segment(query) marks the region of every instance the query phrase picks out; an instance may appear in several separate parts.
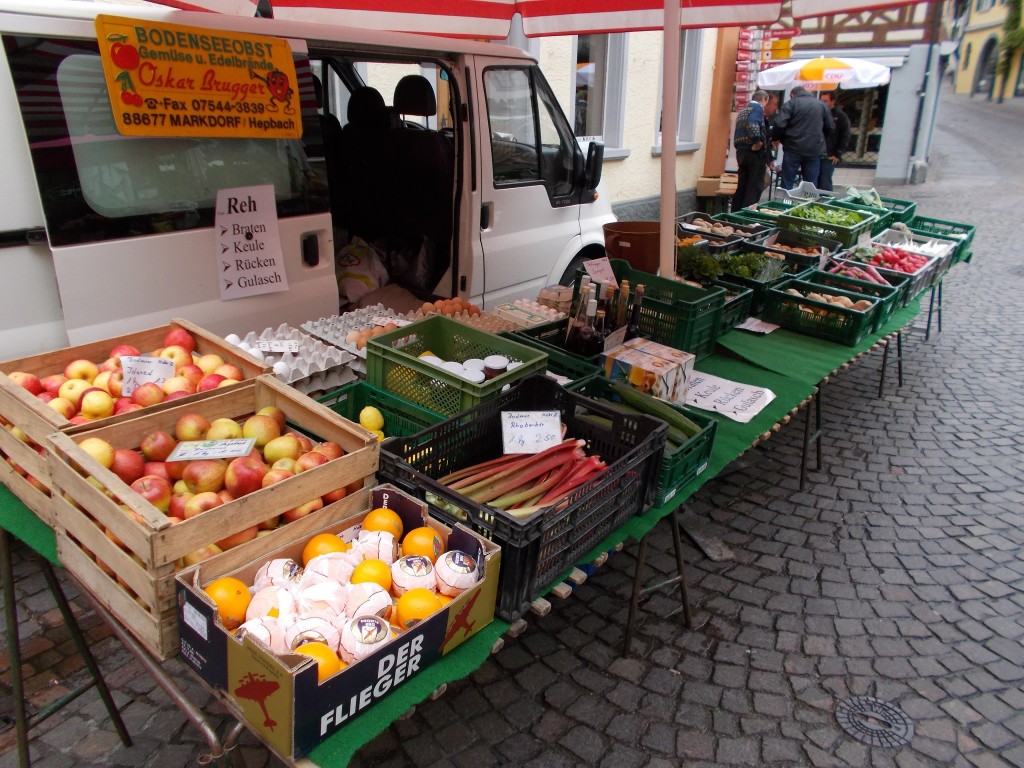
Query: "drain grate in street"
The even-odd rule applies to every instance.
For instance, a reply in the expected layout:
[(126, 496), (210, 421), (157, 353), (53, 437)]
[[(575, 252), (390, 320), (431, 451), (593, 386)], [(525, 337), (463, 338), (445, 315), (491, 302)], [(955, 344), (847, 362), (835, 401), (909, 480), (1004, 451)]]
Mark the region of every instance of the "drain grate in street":
[(904, 712), (892, 704), (869, 696), (851, 698), (840, 701), (836, 707), (836, 719), (847, 733), (861, 741), (873, 746), (890, 747), (899, 747), (907, 744), (912, 740), (914, 733), (913, 723)]

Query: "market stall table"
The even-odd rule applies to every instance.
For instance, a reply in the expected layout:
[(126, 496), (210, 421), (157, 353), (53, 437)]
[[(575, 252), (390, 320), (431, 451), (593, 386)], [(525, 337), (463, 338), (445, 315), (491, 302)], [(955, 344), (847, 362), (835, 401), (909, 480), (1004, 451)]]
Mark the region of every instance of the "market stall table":
[[(760, 338), (734, 332), (723, 337), (722, 347), (730, 352), (713, 354), (697, 364), (697, 370), (734, 381), (769, 388), (776, 398), (746, 424), (721, 417), (715, 442), (706, 470), (676, 493), (669, 503), (651, 508), (621, 525), (578, 561), (587, 564), (632, 538), (643, 544), (660, 520), (677, 512), (683, 503), (734, 460), (788, 421), (798, 409), (808, 406), (816, 395), (821, 381), (911, 322), (920, 308), (917, 301), (896, 313), (885, 326), (852, 348), (780, 330)], [(497, 620), (439, 661), (409, 680), (393, 694), (374, 705), (371, 717), (356, 717), (296, 763), (303, 766), (345, 766), (360, 747), (369, 742), (405, 712), (426, 699), (446, 683), (466, 677), (486, 661), (499, 638), (509, 629), (509, 623)], [(58, 562), (53, 531), (38, 520), (7, 488), (0, 488), (0, 526), (54, 563)], [(133, 650), (143, 664), (161, 686), (177, 687), (175, 682), (141, 647)], [(190, 717), (207, 735), (212, 755), (221, 754), (223, 747), (212, 730), (206, 731), (203, 724)], [(635, 587), (627, 633), (631, 633), (639, 590)], [(669, 583), (680, 583), (686, 596), (681, 553), (678, 558), (679, 575)], [(230, 730), (223, 743), (231, 747), (238, 734), (238, 726)], [(644, 564), (642, 556), (636, 563), (635, 578), (638, 585)], [(672, 535), (678, 535), (674, 525)]]

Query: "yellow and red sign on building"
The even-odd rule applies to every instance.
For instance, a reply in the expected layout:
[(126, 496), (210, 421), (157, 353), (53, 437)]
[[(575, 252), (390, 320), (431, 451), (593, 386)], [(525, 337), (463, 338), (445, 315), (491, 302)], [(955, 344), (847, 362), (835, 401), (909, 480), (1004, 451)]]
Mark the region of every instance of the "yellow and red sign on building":
[(116, 124), (121, 134), (135, 136), (299, 138), (302, 131), (300, 107), (294, 62), (288, 42), (283, 39), (102, 15), (96, 17), (96, 28), (105, 77)]

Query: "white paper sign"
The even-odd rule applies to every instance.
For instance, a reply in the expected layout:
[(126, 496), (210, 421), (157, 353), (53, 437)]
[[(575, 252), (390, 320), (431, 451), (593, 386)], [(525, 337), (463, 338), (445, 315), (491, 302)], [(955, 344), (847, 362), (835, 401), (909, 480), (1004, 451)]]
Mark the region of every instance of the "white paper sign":
[(604, 346), (604, 350), (607, 351), (621, 344), (625, 341), (625, 336), (629, 326), (621, 326), (621, 327), (611, 332), (605, 339)]
[(780, 326), (775, 324), (769, 323), (754, 317), (749, 317), (735, 328), (745, 330), (760, 335), (764, 335), (778, 329)]
[(300, 349), (300, 342), (296, 340), (283, 340), (273, 339), (271, 340), (258, 340), (255, 344), (257, 349), (263, 352), (284, 353), (284, 352), (293, 353), (298, 353)]
[(287, 277), (279, 233), (277, 211), (273, 185), (219, 189), (216, 204), (216, 263), (221, 299), (226, 300), (288, 290)]
[(238, 438), (236, 439), (189, 441), (179, 442), (169, 455), (166, 461), (187, 461), (205, 459), (221, 459), (238, 458), (248, 455), (252, 450), (256, 442), (256, 438)]
[(403, 327), (412, 323), (413, 321), (403, 318), (394, 317), (374, 316), (369, 323), (373, 326), (384, 326), (390, 323), (394, 324), (398, 327)]
[(732, 381), (700, 372), (694, 371), (690, 381), (685, 404), (704, 410), (716, 412), (740, 423), (747, 423), (774, 399), (775, 395), (770, 390)]
[(601, 258), (587, 261), (583, 263), (584, 268), (591, 277), (593, 281), (603, 284), (609, 283), (617, 288), (618, 286), (610, 261), (606, 256)]
[(501, 411), (503, 451), (506, 454), (535, 454), (561, 443), (561, 415), (559, 411)]
[(126, 397), (131, 395), (138, 386), (147, 382), (162, 384), (175, 375), (175, 366), (172, 360), (163, 358), (139, 356), (121, 356), (120, 360), (122, 365), (123, 379), (121, 390), (122, 396)]

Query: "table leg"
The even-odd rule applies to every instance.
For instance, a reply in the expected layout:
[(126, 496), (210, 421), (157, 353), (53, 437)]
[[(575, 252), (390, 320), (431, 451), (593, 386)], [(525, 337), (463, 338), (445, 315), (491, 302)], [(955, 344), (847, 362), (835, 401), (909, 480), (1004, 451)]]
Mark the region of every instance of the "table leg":
[(20, 768), (29, 767), (28, 727), (25, 704), (22, 675), (22, 665), (13, 572), (8, 535), (5, 529), (0, 529), (0, 576), (3, 580), (3, 591), (6, 627), (6, 634), (12, 681), (11, 682)]
[(883, 396), (885, 379), (889, 354), (890, 338), (886, 338), (883, 344), (883, 355), (879, 380), (878, 393), (879, 398)]
[(902, 387), (904, 382), (903, 377), (903, 343), (902, 330), (896, 333), (897, 345), (897, 361), (898, 383), (898, 387)]
[[(80, 594), (95, 612), (107, 623), (111, 630), (171, 699), (178, 708), (195, 727), (201, 731), (210, 749), (210, 753), (199, 758), (200, 764), (207, 765), (228, 756), (235, 768), (242, 768), (241, 757), (234, 748), (229, 756), (215, 730), (208, 721), (204, 713), (189, 699), (181, 688), (139, 642), (106, 609), (91, 593), (76, 581)], [(232, 746), (236, 743), (242, 727), (238, 723), (238, 730), (230, 730), (228, 738)]]
[(815, 425), (814, 430), (811, 430), (812, 408), (809, 403), (805, 416), (804, 431), (801, 461), (799, 487), (801, 491), (805, 489), (806, 479), (806, 468), (809, 449), (811, 444), (815, 443), (816, 457), (816, 470), (821, 470), (822, 464), (821, 435), (822, 427), (821, 404), (820, 399), (824, 382), (820, 383), (812, 396)]
[(634, 630), (637, 606), (642, 592), (642, 570), (645, 564), (648, 544), (646, 535), (640, 540), (637, 561), (635, 566), (632, 591), (628, 611), (626, 628), (624, 640), (623, 655), (630, 654), (632, 636)]

